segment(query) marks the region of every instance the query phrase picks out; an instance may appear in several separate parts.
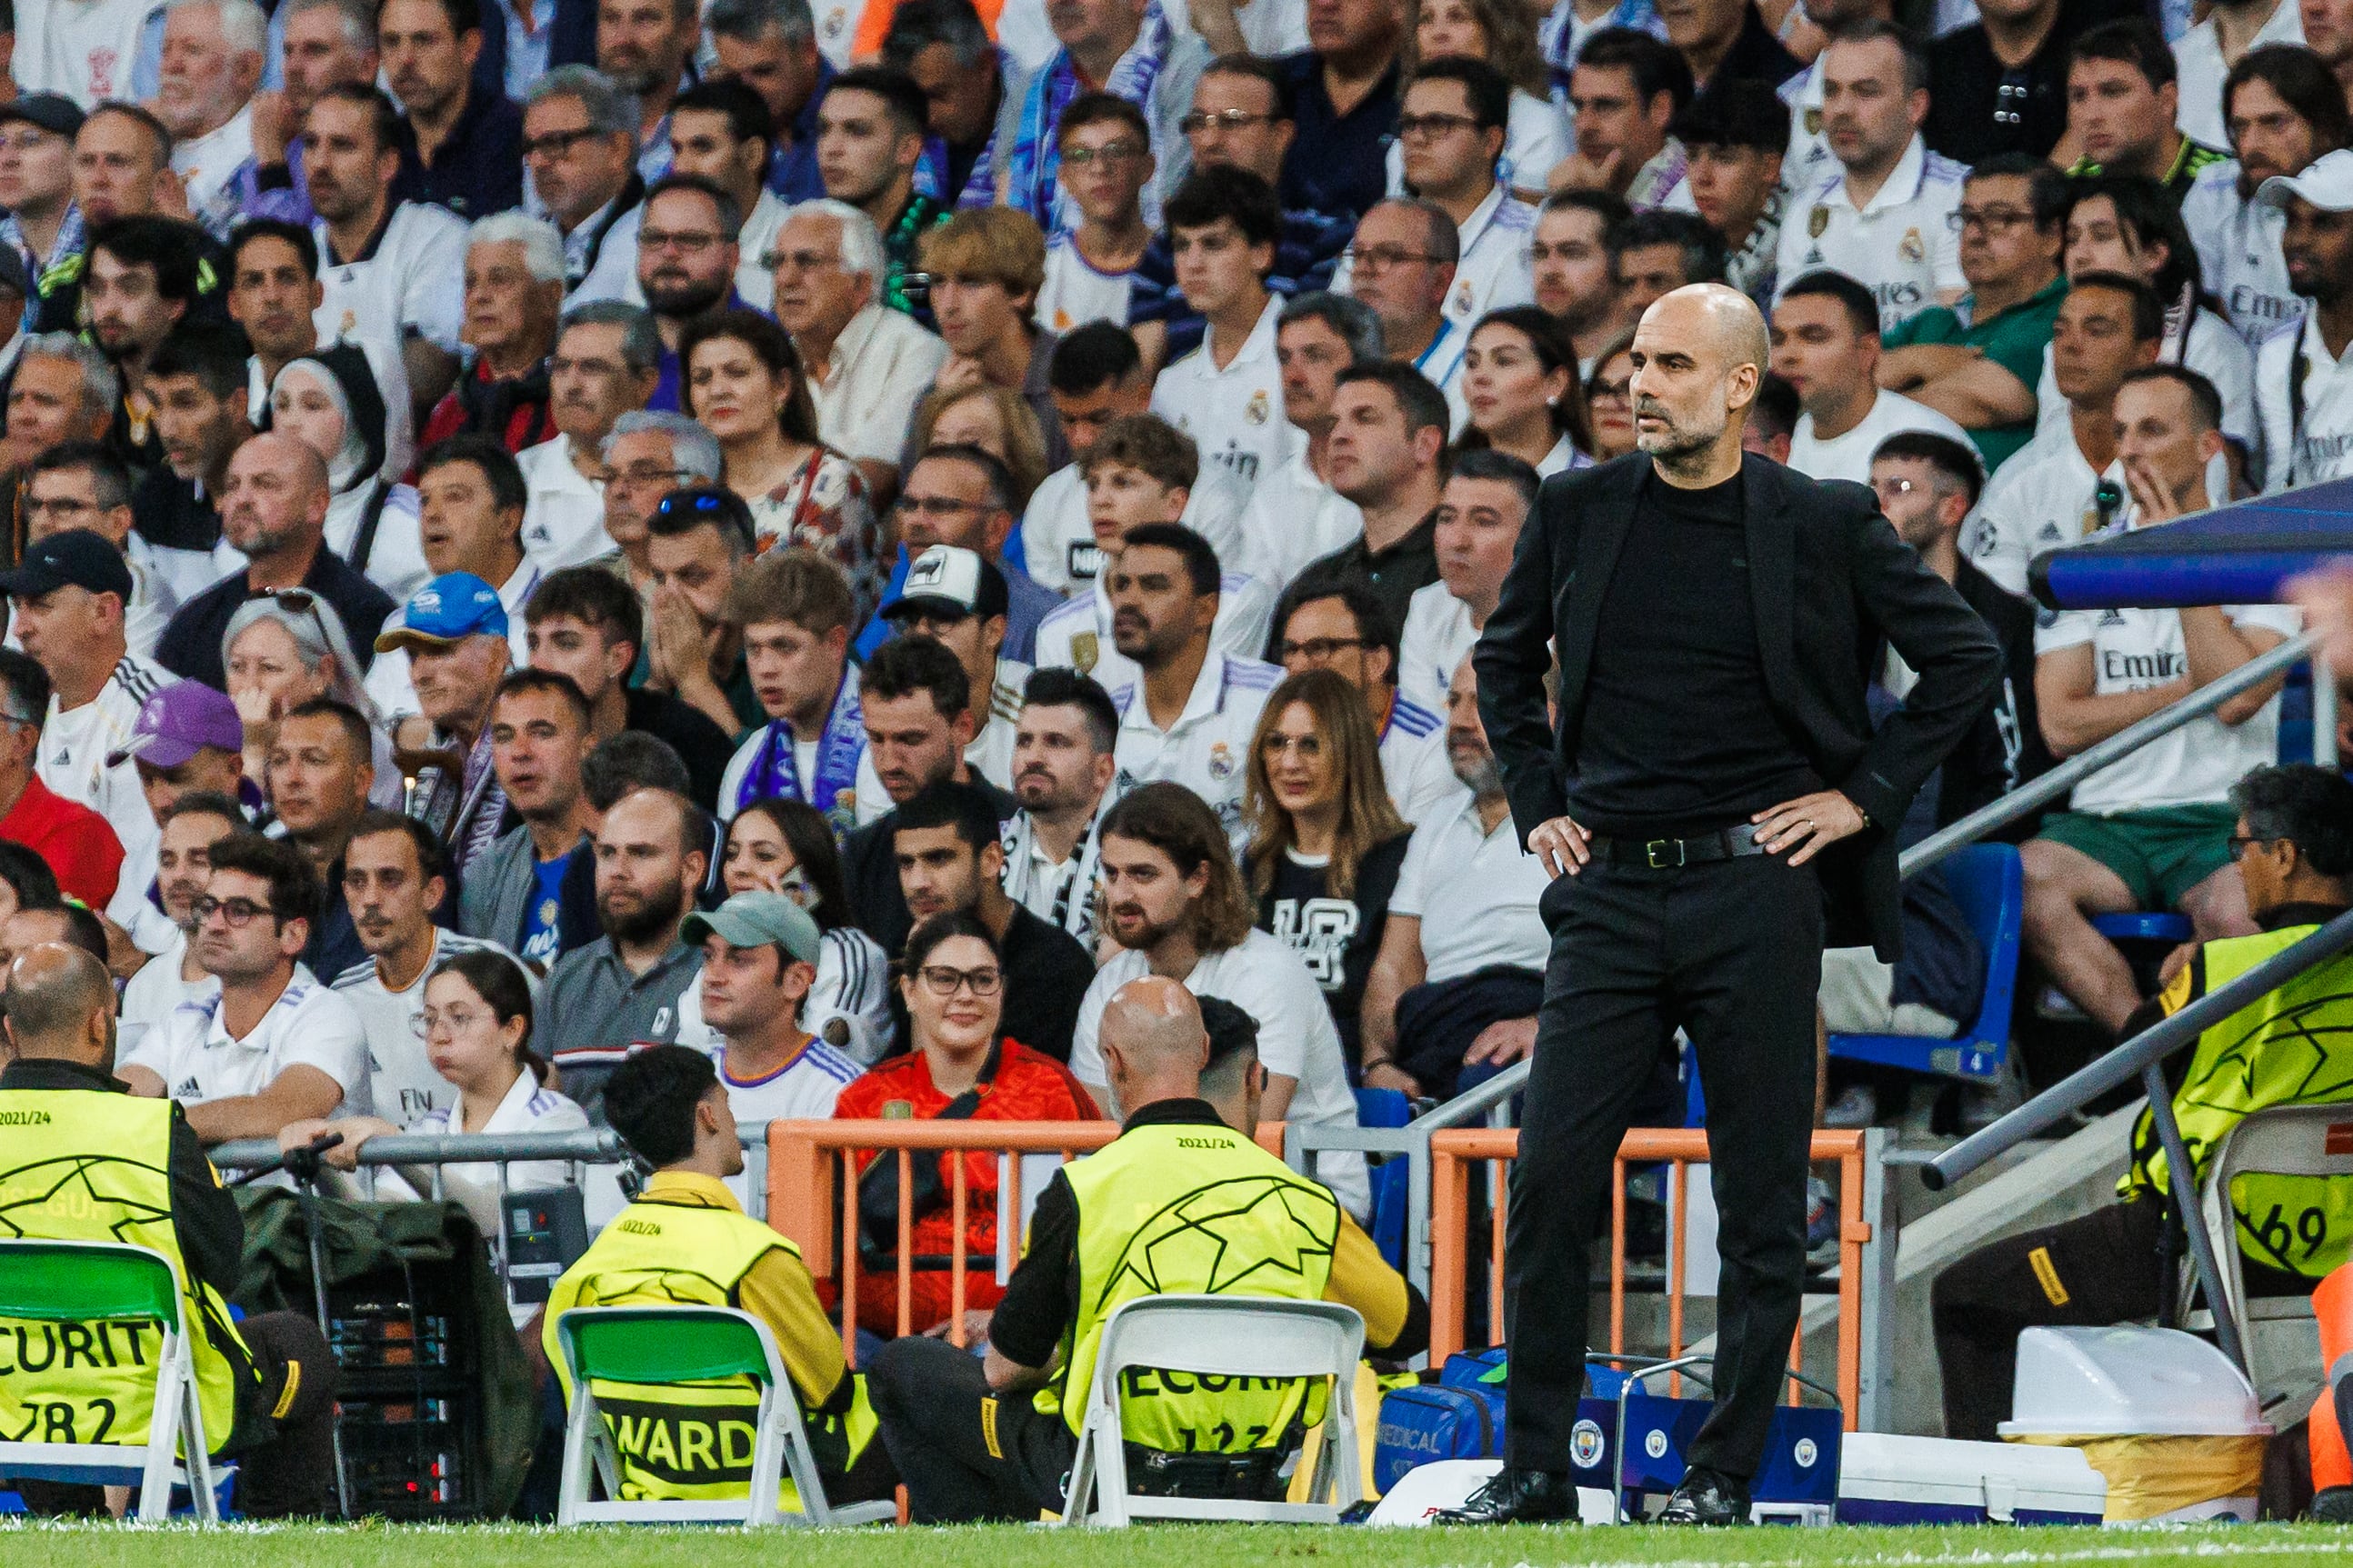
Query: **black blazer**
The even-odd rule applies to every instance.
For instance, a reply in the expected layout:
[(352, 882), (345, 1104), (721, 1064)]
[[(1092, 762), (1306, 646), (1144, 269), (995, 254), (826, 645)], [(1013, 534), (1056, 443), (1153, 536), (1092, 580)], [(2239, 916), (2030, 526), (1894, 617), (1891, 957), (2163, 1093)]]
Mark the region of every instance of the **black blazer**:
[[(1983, 621), (1899, 539), (1867, 489), (1843, 481), (1818, 482), (1753, 453), (1743, 459), (1744, 507), (1754, 611), (1769, 702), (1820, 776), (1858, 804), (1873, 826), (1819, 858), (1830, 900), (1830, 946), (1870, 944), (1890, 963), (1901, 949), (1894, 830), (1917, 790), (1991, 701), (2002, 675), (2001, 651)], [(1651, 458), (1638, 453), (1593, 468), (1561, 473), (1546, 480), (1517, 544), (1514, 564), (1474, 655), (1482, 717), (1523, 839), (1544, 821), (1566, 815), (1598, 618)], [(1920, 676), (1903, 709), (1873, 734), (1865, 692), (1883, 638)], [(1556, 638), (1560, 668), (1556, 720), (1546, 727), (1544, 681)]]

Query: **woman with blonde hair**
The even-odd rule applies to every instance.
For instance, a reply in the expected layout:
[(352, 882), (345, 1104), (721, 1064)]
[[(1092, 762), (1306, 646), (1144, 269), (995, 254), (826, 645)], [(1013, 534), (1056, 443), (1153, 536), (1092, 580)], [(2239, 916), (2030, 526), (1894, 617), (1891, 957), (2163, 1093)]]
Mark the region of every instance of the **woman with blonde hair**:
[[(1569, 156), (1572, 146), (1567, 118), (1549, 97), (1549, 79), (1528, 9), (1515, 0), (1408, 0), (1409, 21), (1398, 47), (1398, 81), (1409, 81), (1419, 65), (1443, 58), (1478, 58), (1494, 67), (1512, 85), (1504, 150), (1496, 168), (1497, 182), (1528, 202), (1541, 201), (1551, 168)], [(1405, 195), (1401, 144), (1393, 141), (1388, 153), (1388, 195)]]
[(1297, 950), (1324, 994), (1353, 1075), (1358, 1058), (1357, 1023), (1364, 985), (1381, 942), (1389, 900), (1412, 832), (1390, 801), (1363, 694), (1335, 671), (1313, 668), (1286, 678), (1268, 698), (1248, 754), (1242, 811), (1250, 835), (1242, 866), (1257, 904), (1256, 925)]
[(881, 534), (862, 475), (852, 459), (822, 445), (815, 411), (791, 338), (767, 316), (737, 307), (696, 319), (682, 331), (679, 348), (683, 412), (702, 424), (720, 442), (725, 485), (748, 504), (761, 549), (780, 542), (812, 548), (839, 564), (850, 578), (861, 620), (873, 610), (888, 567), (881, 552)]
[(990, 453), (1006, 465), (1018, 492), (1010, 503), (1018, 518), (1049, 472), (1046, 437), (1034, 411), (1018, 391), (996, 386), (968, 385), (932, 392), (916, 409), (908, 449), (910, 468), (914, 458), (934, 446), (970, 445)]

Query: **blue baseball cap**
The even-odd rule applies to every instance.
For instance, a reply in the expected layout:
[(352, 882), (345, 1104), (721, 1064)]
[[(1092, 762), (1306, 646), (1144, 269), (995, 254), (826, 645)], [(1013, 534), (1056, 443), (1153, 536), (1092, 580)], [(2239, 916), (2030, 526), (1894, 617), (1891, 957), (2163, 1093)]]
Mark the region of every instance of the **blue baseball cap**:
[(374, 645), (379, 653), (397, 648), (439, 650), (474, 635), (508, 636), (508, 616), (495, 588), (478, 576), (466, 573), (452, 573), (431, 579), (413, 595), (402, 611), (402, 624), (380, 633)]

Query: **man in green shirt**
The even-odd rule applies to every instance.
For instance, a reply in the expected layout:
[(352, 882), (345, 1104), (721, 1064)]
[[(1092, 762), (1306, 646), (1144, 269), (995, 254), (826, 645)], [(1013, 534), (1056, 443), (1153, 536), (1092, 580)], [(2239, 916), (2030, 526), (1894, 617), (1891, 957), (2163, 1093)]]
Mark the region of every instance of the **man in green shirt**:
[(1959, 262), (1972, 291), (1951, 307), (1932, 307), (1884, 332), (1878, 373), (1880, 384), (1944, 413), (1968, 430), (1989, 473), (2027, 443), (2034, 434), (2041, 362), (2067, 286), (2060, 268), (2067, 197), (2064, 180), (2049, 163), (2021, 153), (1989, 157), (1970, 173), (1954, 218), (1960, 230)]

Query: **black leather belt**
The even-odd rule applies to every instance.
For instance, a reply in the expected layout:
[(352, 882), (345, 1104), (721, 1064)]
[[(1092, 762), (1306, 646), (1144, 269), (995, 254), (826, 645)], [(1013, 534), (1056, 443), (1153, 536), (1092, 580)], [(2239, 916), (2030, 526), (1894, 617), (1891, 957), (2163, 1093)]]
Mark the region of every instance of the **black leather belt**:
[(1597, 837), (1590, 841), (1593, 852), (1616, 866), (1657, 870), (1667, 870), (1769, 853), (1757, 837), (1758, 827), (1745, 823), (1732, 828), (1691, 837), (1640, 840), (1630, 838)]

